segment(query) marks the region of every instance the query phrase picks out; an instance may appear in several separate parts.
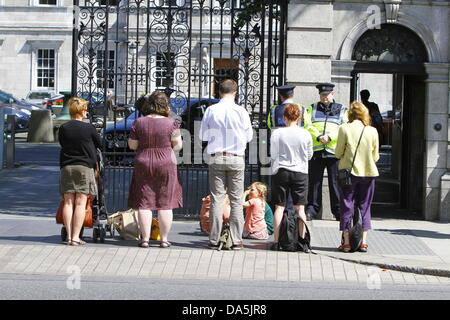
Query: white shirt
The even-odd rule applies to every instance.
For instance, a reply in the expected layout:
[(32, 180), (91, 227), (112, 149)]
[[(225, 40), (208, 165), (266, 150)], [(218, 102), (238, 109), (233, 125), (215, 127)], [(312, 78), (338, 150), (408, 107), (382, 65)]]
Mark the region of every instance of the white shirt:
[(272, 174), (276, 174), (280, 168), (284, 168), (290, 171), (299, 172), (306, 174), (308, 174), (308, 161), (312, 158), (313, 152), (313, 144), (311, 134), (304, 129), (296, 126), (292, 127), (282, 127), (273, 132), (271, 136), (271, 146)]
[(287, 99), (282, 103), (282, 105), (285, 104), (295, 104), (293, 100), (294, 99), (289, 99), (291, 98)]
[(223, 98), (220, 102), (209, 107), (206, 111), (201, 124), (199, 136), (202, 141), (208, 141), (207, 154), (213, 154), (223, 152), (235, 154), (242, 156), (245, 154), (246, 144), (252, 140), (253, 136), (253, 130), (248, 112), (242, 107), (234, 103), (233, 99)]

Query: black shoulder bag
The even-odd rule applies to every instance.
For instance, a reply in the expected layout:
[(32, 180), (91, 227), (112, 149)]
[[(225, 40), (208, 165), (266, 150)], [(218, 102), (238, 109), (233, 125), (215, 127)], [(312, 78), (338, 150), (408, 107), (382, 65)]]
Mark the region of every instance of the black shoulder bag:
[(350, 186), (352, 185), (351, 176), (351, 171), (353, 167), (355, 159), (356, 159), (357, 150), (358, 150), (365, 127), (365, 125), (362, 131), (357, 145), (350, 169), (344, 169), (338, 170), (338, 182), (341, 187), (345, 187)]

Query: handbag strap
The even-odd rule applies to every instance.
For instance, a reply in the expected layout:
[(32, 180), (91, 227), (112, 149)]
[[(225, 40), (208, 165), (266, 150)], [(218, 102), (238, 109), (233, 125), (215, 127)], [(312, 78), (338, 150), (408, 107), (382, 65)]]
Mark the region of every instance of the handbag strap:
[(362, 138), (364, 131), (366, 126), (364, 125), (363, 129), (359, 138), (359, 139), (355, 152), (352, 162), (352, 164), (350, 170), (351, 171), (353, 167), (356, 157), (357, 152)]

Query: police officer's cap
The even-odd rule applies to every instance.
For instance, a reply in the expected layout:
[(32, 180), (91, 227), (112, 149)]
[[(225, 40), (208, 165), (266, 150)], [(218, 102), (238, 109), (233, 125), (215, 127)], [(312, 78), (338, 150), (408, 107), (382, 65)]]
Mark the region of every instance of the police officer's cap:
[(328, 94), (334, 91), (334, 89), (335, 85), (331, 83), (320, 83), (316, 85), (316, 87), (319, 91), (319, 94)]
[(294, 93), (295, 86), (293, 85), (283, 85), (285, 86), (281, 86), (277, 87), (278, 92), (282, 95), (285, 96), (292, 96)]

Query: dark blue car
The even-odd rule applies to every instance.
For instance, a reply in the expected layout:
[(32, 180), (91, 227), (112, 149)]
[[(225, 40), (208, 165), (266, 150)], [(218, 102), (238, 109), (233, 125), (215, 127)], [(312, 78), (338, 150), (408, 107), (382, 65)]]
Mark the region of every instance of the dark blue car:
[[(172, 116), (180, 123), (180, 127), (189, 130), (192, 135), (194, 128), (194, 121), (201, 121), (206, 110), (211, 105), (217, 103), (221, 100), (213, 98), (191, 98), (189, 101), (189, 107), (187, 107), (187, 99), (170, 98), (170, 103), (172, 111)], [(107, 152), (131, 152), (127, 145), (128, 136), (132, 125), (134, 121), (137, 117), (141, 116), (140, 112), (136, 110), (123, 120), (111, 125), (107, 126), (103, 133), (105, 137), (106, 146), (105, 147)], [(190, 112), (190, 121), (188, 121), (189, 117), (188, 116)]]

